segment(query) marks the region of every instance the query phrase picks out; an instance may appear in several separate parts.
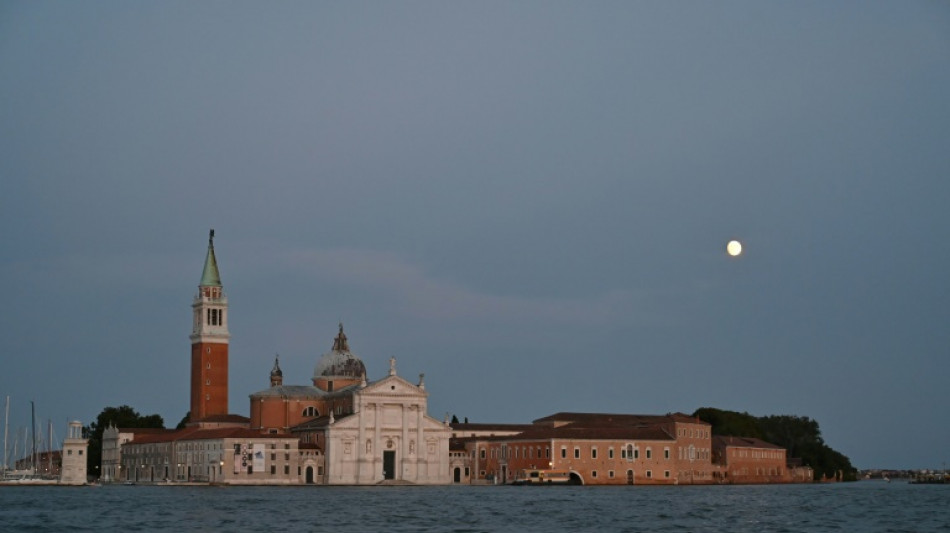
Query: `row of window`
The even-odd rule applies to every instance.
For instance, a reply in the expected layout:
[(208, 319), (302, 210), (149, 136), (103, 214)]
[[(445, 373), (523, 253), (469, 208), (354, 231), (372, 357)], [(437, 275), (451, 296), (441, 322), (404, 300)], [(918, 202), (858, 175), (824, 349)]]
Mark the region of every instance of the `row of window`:
[(697, 438), (710, 438), (708, 430), (703, 430), (692, 428), (679, 428), (678, 435), (682, 437)]
[[(521, 446), (523, 447), (502, 445), (501, 450), (501, 459), (507, 459), (512, 457), (517, 458), (532, 459), (536, 457), (541, 459), (542, 455), (542, 448), (539, 446), (535, 448), (533, 447)], [(550, 447), (544, 447), (544, 458), (550, 458)], [(498, 450), (494, 448), (491, 451), (491, 456), (494, 460), (498, 458)], [(483, 448), (481, 459), (485, 458), (484, 450)]]
[[(277, 471), (276, 465), (270, 465), (270, 475), (276, 475)], [(284, 475), (290, 475), (290, 465), (284, 465), (283, 472)], [(248, 464), (246, 468), (246, 473), (250, 475), (254, 473), (252, 465)], [(298, 475), (299, 477), (301, 468), (298, 465)], [(241, 474), (241, 471), (236, 472)]]
[(709, 478), (716, 474), (703, 470), (694, 470), (690, 471), (688, 470), (684, 471), (682, 470), (678, 472), (681, 479), (692, 479), (692, 480)]
[(708, 460), (710, 457), (710, 450), (706, 448), (694, 448), (692, 445), (688, 447), (678, 447), (679, 455), (679, 459), (692, 461), (697, 460)]
[[(627, 470), (626, 474), (628, 481), (632, 483), (635, 477), (635, 474), (633, 470)], [(645, 477), (648, 479), (653, 479), (653, 475), (652, 470), (645, 470)], [(615, 470), (608, 470), (608, 479), (615, 479)], [(665, 470), (663, 474), (663, 478), (670, 479), (671, 477), (671, 471)], [(598, 478), (598, 471), (592, 470), (590, 474), (591, 478)], [(486, 470), (480, 470), (479, 474), (483, 478), (485, 478), (487, 474)], [(466, 468), (466, 477), (468, 474), (468, 468)]]
[(784, 459), (784, 451), (760, 450), (737, 449), (732, 448), (732, 457), (750, 457), (756, 459)]
[[(219, 451), (221, 447), (219, 443), (181, 443), (176, 446), (176, 454), (183, 463), (203, 463), (210, 454), (200, 453), (207, 451)], [(132, 458), (143, 454), (142, 464), (168, 464), (169, 457), (156, 455), (158, 453), (167, 453), (168, 445), (164, 444), (145, 445), (141, 450), (133, 448), (126, 452), (127, 457)], [(241, 444), (234, 444), (234, 453), (241, 454)], [(291, 444), (285, 443), (282, 449), (291, 450)], [(277, 445), (271, 442), (270, 449), (275, 450)], [(285, 459), (290, 460), (290, 453), (285, 453)], [(276, 459), (276, 453), (271, 453), (272, 460)], [(141, 454), (135, 454), (136, 450)]]
[[(522, 458), (526, 459), (541, 458), (541, 447), (536, 447), (537, 453), (535, 457), (535, 447), (521, 447), (513, 446), (509, 448), (503, 444), (501, 451), (501, 459), (507, 459), (512, 457), (516, 459)], [(628, 443), (621, 451), (621, 459), (636, 460), (640, 458), (640, 447)], [(591, 459), (598, 459), (598, 448), (593, 447), (589, 450)], [(645, 459), (653, 459), (652, 447), (645, 447)], [(670, 447), (663, 447), (663, 459), (670, 460)], [(574, 447), (573, 452), (574, 459), (580, 459), (581, 451), (580, 447)], [(567, 446), (561, 446), (560, 456), (563, 460), (567, 458)], [(498, 459), (498, 449), (493, 447), (490, 451), (491, 459)], [(479, 453), (480, 459), (486, 459), (487, 453), (486, 448), (480, 448)], [(614, 459), (615, 455), (614, 447), (609, 447), (608, 452), (608, 459)], [(550, 447), (544, 447), (544, 458), (550, 458)], [(681, 447), (680, 452), (680, 458), (683, 459), (683, 452)]]
[[(773, 476), (779, 476), (783, 474), (783, 470), (780, 468), (756, 468), (755, 475), (760, 476), (768, 475)], [(742, 468), (740, 469), (733, 469), (732, 472), (733, 476), (746, 476), (750, 475), (749, 468)]]
[[(652, 470), (645, 470), (645, 477), (649, 479), (653, 478)], [(608, 478), (612, 480), (615, 476), (615, 472), (612, 470), (608, 470)], [(668, 470), (664, 470), (664, 478), (671, 479), (671, 472)], [(627, 475), (629, 479), (633, 479), (635, 473), (631, 470), (627, 470)], [(594, 469), (590, 474), (592, 478), (598, 478), (598, 472)]]

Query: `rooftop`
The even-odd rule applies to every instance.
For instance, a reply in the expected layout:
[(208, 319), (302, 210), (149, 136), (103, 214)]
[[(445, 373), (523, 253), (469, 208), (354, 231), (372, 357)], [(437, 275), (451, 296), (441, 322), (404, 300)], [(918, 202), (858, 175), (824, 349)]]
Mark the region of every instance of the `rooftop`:
[(731, 447), (744, 447), (751, 448), (774, 449), (786, 449), (781, 446), (776, 445), (757, 438), (729, 436), (713, 435), (712, 441), (713, 446), (718, 448)]
[(147, 434), (139, 434), (134, 430), (137, 433), (131, 444), (146, 444), (172, 442), (188, 440), (199, 440), (233, 438), (262, 439), (297, 439), (288, 435), (263, 434), (259, 431), (245, 428), (228, 427), (210, 429), (188, 428), (177, 430), (169, 430), (165, 433)]

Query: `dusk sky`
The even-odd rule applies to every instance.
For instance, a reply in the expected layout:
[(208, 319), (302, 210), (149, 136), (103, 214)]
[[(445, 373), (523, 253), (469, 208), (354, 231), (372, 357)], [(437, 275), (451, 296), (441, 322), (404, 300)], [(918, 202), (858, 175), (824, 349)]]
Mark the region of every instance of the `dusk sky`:
[[(604, 2), (237, 2), (7, 1), (0, 5), (0, 401), (10, 396), (10, 436), (29, 424), (30, 400), (62, 439), (68, 418), (90, 423), (105, 406), (129, 405), (174, 427), (189, 408), (191, 312), (211, 230), (230, 311), (230, 412), (248, 416), (248, 394), (264, 389), (277, 352), (287, 384), (309, 385), (315, 363), (330, 349), (340, 321), (372, 380), (384, 377), (394, 356), (399, 374), (414, 382), (424, 372), (431, 416), (456, 415), (474, 422), (524, 423), (560, 411), (661, 414), (704, 407), (815, 418), (827, 443), (862, 468), (941, 468), (949, 461), (950, 291), (950, 2)], [(730, 239), (743, 241), (742, 256), (725, 254)]]

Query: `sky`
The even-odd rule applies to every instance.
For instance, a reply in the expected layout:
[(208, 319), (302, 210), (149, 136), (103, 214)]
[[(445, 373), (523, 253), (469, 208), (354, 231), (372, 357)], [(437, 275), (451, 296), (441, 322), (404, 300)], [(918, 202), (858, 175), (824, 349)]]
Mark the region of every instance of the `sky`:
[[(70, 418), (89, 423), (107, 406), (130, 405), (142, 414), (160, 414), (172, 428), (188, 411), (191, 311), (211, 229), (230, 310), (230, 412), (248, 415), (249, 394), (266, 388), (276, 353), (288, 384), (309, 384), (318, 357), (330, 350), (340, 321), (372, 380), (385, 376), (395, 356), (398, 374), (414, 382), (423, 371), (432, 417), (459, 416), (473, 422), (524, 423), (561, 411), (659, 414), (713, 407), (758, 415), (802, 415), (818, 420), (825, 442), (861, 468), (942, 468), (950, 461), (947, 404), (950, 339), (950, 4), (943, 2), (559, 2), (358, 2), (34, 2), (0, 2), (0, 394), (10, 397), (10, 439), (29, 423), (30, 400), (60, 440)], [(743, 242), (742, 256), (725, 254), (730, 239)]]

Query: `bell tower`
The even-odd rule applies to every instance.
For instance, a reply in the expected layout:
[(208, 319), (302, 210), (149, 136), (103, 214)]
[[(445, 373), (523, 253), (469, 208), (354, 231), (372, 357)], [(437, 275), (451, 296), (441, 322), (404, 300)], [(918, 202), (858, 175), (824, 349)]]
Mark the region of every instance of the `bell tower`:
[(207, 254), (198, 290), (193, 302), (193, 329), (190, 336), (191, 344), (191, 401), (190, 422), (197, 422), (209, 416), (228, 414), (228, 358), (229, 334), (227, 325), (228, 303), (223, 291), (213, 246), (214, 230), (210, 231)]

